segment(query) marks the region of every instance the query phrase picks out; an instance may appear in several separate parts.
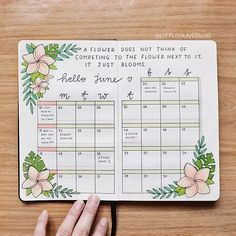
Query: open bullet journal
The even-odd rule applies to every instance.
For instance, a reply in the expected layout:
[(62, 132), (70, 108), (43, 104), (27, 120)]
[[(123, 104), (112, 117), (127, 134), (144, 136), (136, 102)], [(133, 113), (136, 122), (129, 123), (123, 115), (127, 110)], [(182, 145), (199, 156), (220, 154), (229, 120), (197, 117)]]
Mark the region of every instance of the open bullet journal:
[(217, 57), (216, 43), (212, 41), (140, 40), (23, 40), (18, 45), (19, 74), (19, 196), (22, 201), (87, 199), (90, 194), (98, 194), (102, 200), (167, 201), (213, 201), (219, 199), (219, 149), (218, 116)]

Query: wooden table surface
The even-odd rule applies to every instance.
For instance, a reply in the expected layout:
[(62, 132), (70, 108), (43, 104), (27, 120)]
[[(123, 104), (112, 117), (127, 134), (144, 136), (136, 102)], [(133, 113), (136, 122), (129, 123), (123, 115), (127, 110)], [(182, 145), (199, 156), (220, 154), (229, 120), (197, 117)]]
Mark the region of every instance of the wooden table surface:
[[(146, 0), (112, 0), (79, 1), (73, 0), (63, 1), (0, 0), (0, 154), (0, 235), (31, 235), (33, 230), (36, 219), (41, 210), (45, 208), (49, 210), (50, 220), (48, 231), (48, 235), (53, 235), (72, 203), (23, 203), (18, 198), (18, 161), (17, 98), (18, 94), (17, 85), (17, 42), (22, 39), (190, 39), (194, 38), (215, 40), (218, 45), (218, 59), (220, 110), (220, 151), (221, 173), (221, 195), (220, 200), (214, 203), (202, 202), (183, 202), (169, 203), (165, 202), (147, 203), (122, 202), (118, 204), (118, 216), (117, 235), (233, 235), (236, 231), (236, 92), (236, 0), (187, 0), (166, 1)], [(105, 216), (110, 219), (110, 205), (106, 203), (101, 206), (98, 217)]]

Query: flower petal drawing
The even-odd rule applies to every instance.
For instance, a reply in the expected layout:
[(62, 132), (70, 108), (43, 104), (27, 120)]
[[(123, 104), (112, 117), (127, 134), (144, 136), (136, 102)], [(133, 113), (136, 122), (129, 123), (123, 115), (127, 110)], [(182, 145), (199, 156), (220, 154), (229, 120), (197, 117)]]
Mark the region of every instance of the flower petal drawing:
[(45, 50), (43, 44), (41, 44), (37, 46), (34, 51), (34, 57), (37, 61), (38, 60), (43, 56), (45, 55)]
[(41, 171), (38, 176), (38, 180), (47, 180), (48, 176), (49, 178), (49, 172), (50, 174), (49, 170), (44, 170), (46, 171)]
[(47, 180), (43, 180), (41, 181), (40, 182), (40, 183), (42, 186), (43, 191), (48, 191), (52, 189), (53, 188), (52, 184), (48, 181)]
[(190, 187), (195, 184), (195, 181), (193, 179), (186, 177), (184, 177), (180, 179), (177, 184), (182, 187)]
[(196, 184), (192, 185), (191, 187), (187, 188), (186, 189), (186, 195), (189, 199), (190, 198), (196, 195), (198, 191), (198, 188)]
[(185, 176), (186, 176), (190, 178), (194, 178), (195, 175), (197, 171), (195, 167), (189, 163), (186, 163), (184, 168)]
[(30, 188), (34, 186), (37, 182), (29, 178), (25, 180), (22, 185), (23, 188)]
[(38, 72), (44, 75), (48, 75), (49, 73), (49, 67), (47, 63), (40, 61), (38, 64)]
[(33, 54), (31, 52), (30, 54), (26, 54), (22, 56), (25, 61), (29, 64), (32, 63), (34, 63), (38, 60), (35, 59)]
[(210, 192), (209, 186), (208, 185), (206, 181), (207, 181), (210, 171), (209, 168), (205, 168), (198, 170), (192, 165), (190, 163), (186, 163), (184, 170), (185, 176), (179, 180), (177, 184), (181, 187), (186, 188), (186, 196), (190, 198), (191, 197), (195, 196), (197, 193), (201, 194), (205, 194)]
[(29, 178), (32, 180), (37, 181), (38, 173), (39, 173), (35, 168), (31, 166), (29, 169), (28, 175), (29, 173)]
[(198, 191), (198, 193), (203, 194), (208, 194), (210, 191), (209, 187), (205, 181), (197, 181)]
[(38, 70), (38, 64), (39, 63), (36, 62), (28, 64), (27, 69), (27, 74), (31, 74), (37, 72)]
[(207, 181), (209, 174), (210, 171), (209, 168), (205, 168), (201, 169), (198, 171), (197, 172), (195, 175), (195, 179), (198, 180), (200, 180)]
[(41, 184), (39, 183), (36, 184), (36, 185), (31, 188), (32, 193), (34, 197), (37, 197), (41, 194), (43, 189)]
[(54, 62), (55, 64), (55, 61), (52, 57), (44, 55), (44, 57), (43, 55), (40, 59), (40, 61), (45, 63), (49, 65), (53, 64)]

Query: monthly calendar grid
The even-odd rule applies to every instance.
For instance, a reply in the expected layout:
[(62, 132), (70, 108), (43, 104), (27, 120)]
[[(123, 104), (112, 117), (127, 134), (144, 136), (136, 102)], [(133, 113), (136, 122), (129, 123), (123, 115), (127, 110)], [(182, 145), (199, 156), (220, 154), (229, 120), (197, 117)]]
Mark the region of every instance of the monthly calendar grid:
[[(40, 101), (37, 105), (37, 122), (38, 126), (37, 143), (38, 152), (44, 157), (45, 161), (50, 168), (56, 175), (56, 181), (57, 185), (60, 185), (60, 178), (67, 175), (74, 175), (75, 179), (73, 186), (69, 186), (81, 193), (88, 193), (115, 194), (115, 130), (114, 101)], [(78, 112), (78, 108), (83, 109), (88, 108), (89, 113), (84, 116), (84, 120), (78, 121), (79, 117)], [(86, 180), (83, 184), (85, 188), (90, 187), (89, 191), (81, 189), (81, 181), (78, 180), (81, 176), (86, 178), (86, 176), (93, 176), (93, 181), (91, 178)], [(64, 135), (69, 137), (70, 143), (62, 143), (58, 134), (58, 132), (65, 132)], [(93, 159), (88, 167), (86, 163), (85, 170), (80, 161), (88, 162), (89, 157), (93, 154)], [(63, 120), (59, 120), (58, 109), (62, 110), (65, 109)], [(88, 131), (88, 135), (85, 133), (82, 139), (77, 136), (78, 132)], [(59, 159), (65, 154), (66, 158), (59, 166)], [(104, 131), (108, 138), (104, 141), (101, 135)], [(108, 167), (101, 162), (106, 159), (110, 163)], [(78, 159), (80, 154), (85, 155), (83, 159)], [(71, 176), (67, 181), (69, 183), (73, 182)], [(93, 130), (93, 134), (89, 136), (90, 130)], [(86, 138), (92, 140), (85, 143)], [(100, 112), (95, 112), (98, 108)], [(105, 112), (102, 109), (108, 110)], [(109, 112), (108, 117), (106, 112)]]
[[(169, 175), (177, 176), (175, 180), (180, 178), (183, 173), (183, 164), (186, 163), (184, 156), (188, 156), (193, 151), (195, 142), (200, 136), (200, 119), (199, 96), (199, 78), (197, 77), (148, 77), (140, 79), (140, 100), (122, 100), (122, 178), (123, 182), (122, 191), (124, 193), (145, 193), (147, 188), (144, 182), (145, 178), (151, 175), (158, 175), (160, 180), (159, 187), (162, 187), (166, 184), (163, 178)], [(155, 130), (155, 127), (159, 127), (160, 131), (159, 138), (159, 145), (152, 145), (149, 147), (144, 145), (143, 138), (144, 127)], [(143, 116), (145, 111), (143, 111), (144, 104), (147, 106), (159, 106), (159, 124), (153, 123), (153, 119), (149, 125), (145, 120)], [(146, 98), (143, 97), (143, 82), (145, 79), (149, 82), (158, 83), (159, 96), (154, 99)], [(155, 167), (153, 170), (145, 168), (144, 153), (147, 152), (151, 153), (154, 149), (159, 155), (159, 168)], [(165, 146), (164, 142), (165, 138), (163, 135), (164, 130), (170, 129), (172, 128), (177, 130), (178, 134), (177, 138), (178, 142), (173, 146)], [(163, 107), (172, 106), (172, 105), (178, 107), (177, 115), (177, 119), (174, 123), (170, 122), (164, 121), (164, 114), (162, 110)], [(140, 120), (133, 122), (126, 120), (125, 115), (127, 108), (132, 106), (139, 106), (140, 112)], [(135, 150), (138, 150), (135, 155), (140, 155), (140, 166), (128, 163), (129, 167), (125, 166), (125, 162), (127, 163), (126, 154)], [(165, 98), (163, 91), (166, 92), (170, 92), (168, 87), (162, 89), (162, 84), (169, 83), (175, 84), (172, 89), (178, 96), (174, 99)], [(197, 135), (194, 134), (195, 139), (190, 146), (187, 143), (185, 135), (181, 135), (185, 132), (192, 129), (196, 134), (196, 130), (198, 130)], [(167, 152), (171, 153), (171, 161), (176, 163), (175, 168), (167, 169), (164, 164), (165, 156)], [(133, 129), (135, 126), (137, 131), (133, 131), (137, 141), (139, 138), (137, 133), (140, 133), (140, 140), (138, 144), (127, 141), (129, 134), (129, 130)], [(130, 177), (132, 174), (137, 186), (135, 190), (130, 190), (129, 184), (125, 187), (126, 178)], [(185, 107), (192, 108), (187, 112), (196, 114), (196, 106), (198, 111), (196, 116), (188, 120), (184, 112)], [(197, 96), (191, 99), (191, 92), (195, 93), (197, 90)], [(151, 180), (150, 183), (153, 187), (159, 185)], [(189, 91), (181, 91), (185, 86)], [(139, 160), (135, 157), (134, 158), (134, 163)], [(184, 115), (181, 118), (181, 111)], [(138, 114), (135, 115), (137, 118)], [(132, 119), (137, 119), (133, 117)]]

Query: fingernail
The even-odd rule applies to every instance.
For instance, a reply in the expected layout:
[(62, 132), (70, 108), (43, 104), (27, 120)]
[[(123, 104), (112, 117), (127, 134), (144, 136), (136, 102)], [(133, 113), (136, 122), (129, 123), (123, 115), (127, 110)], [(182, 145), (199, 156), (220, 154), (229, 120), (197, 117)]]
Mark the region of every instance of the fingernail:
[(44, 218), (48, 216), (48, 211), (47, 210), (43, 210), (40, 215), (40, 217), (43, 217)]
[(100, 220), (100, 224), (102, 227), (106, 227), (108, 222), (107, 223), (107, 219), (106, 218), (103, 218)]
[(78, 200), (75, 202), (75, 206), (76, 210), (81, 210), (84, 206), (84, 202), (80, 200)]
[(89, 202), (90, 203), (96, 206), (99, 204), (100, 200), (98, 196), (96, 195), (91, 195), (93, 196), (89, 196), (88, 200)]

